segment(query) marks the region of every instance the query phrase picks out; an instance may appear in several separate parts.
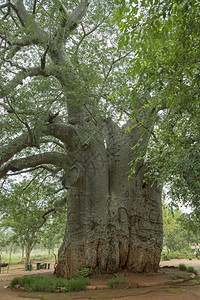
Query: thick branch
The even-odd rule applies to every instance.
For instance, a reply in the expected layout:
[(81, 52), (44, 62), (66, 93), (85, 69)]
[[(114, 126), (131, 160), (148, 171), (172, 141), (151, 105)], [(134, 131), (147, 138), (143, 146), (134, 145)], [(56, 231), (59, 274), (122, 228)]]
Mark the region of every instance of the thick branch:
[(9, 176), (14, 176), (19, 175), (25, 173), (29, 173), (39, 169), (47, 170), (47, 171), (52, 173), (55, 174), (62, 170), (62, 168), (61, 167), (53, 169), (48, 166), (44, 165), (39, 165), (39, 166), (32, 168), (19, 171), (20, 172), (16, 171), (15, 173), (9, 174)]
[(64, 169), (67, 164), (71, 164), (70, 163), (66, 155), (58, 152), (48, 152), (44, 153), (30, 156), (25, 158), (17, 159), (14, 160), (3, 166), (0, 170), (0, 178), (3, 178), (8, 172), (9, 171), (16, 172), (24, 169), (31, 168), (35, 167), (42, 164), (51, 164)]
[(69, 17), (68, 14), (67, 10), (61, 1), (59, 1), (62, 9), (65, 15), (67, 22), (68, 31), (71, 31), (75, 29), (78, 25), (81, 20), (85, 14), (89, 5), (89, 1), (87, 0), (82, 0), (80, 3), (74, 10)]
[[(46, 125), (44, 123), (44, 127), (42, 131), (42, 129), (37, 132), (32, 131), (38, 139), (41, 137), (46, 135), (51, 136), (57, 138), (64, 143), (66, 148), (73, 148), (74, 139), (77, 135), (77, 131), (76, 130), (71, 124), (67, 124), (59, 120), (58, 120), (53, 119), (54, 122)], [(31, 142), (30, 136), (28, 132), (26, 132), (16, 138), (8, 144), (4, 146), (0, 149), (0, 166), (22, 150), (28, 147), (38, 147), (38, 140), (37, 141), (34, 137), (34, 144), (32, 140)]]
[(45, 134), (49, 136), (53, 136), (57, 138), (64, 143), (67, 148), (71, 148), (73, 147), (74, 139), (77, 135), (77, 132), (74, 126), (70, 124), (67, 124), (61, 121), (56, 119), (53, 123), (48, 124), (46, 131), (45, 129), (44, 132)]
[(5, 86), (0, 90), (0, 98), (2, 98), (10, 94), (13, 90), (16, 87), (20, 84), (23, 84), (23, 80), (27, 78), (28, 77), (32, 77), (41, 75), (44, 76), (49, 76), (50, 74), (50, 69), (48, 72), (45, 68), (45, 71), (43, 70), (39, 67), (34, 67), (32, 68), (18, 72), (14, 78)]
[(22, 150), (28, 147), (32, 147), (34, 146), (31, 141), (28, 133), (27, 132), (25, 133), (16, 138), (8, 144), (2, 147), (1, 146), (0, 155), (0, 165), (7, 161), (16, 154), (20, 152)]
[(85, 14), (89, 5), (89, 1), (87, 0), (82, 0), (80, 3), (72, 13), (69, 18), (69, 29), (72, 30), (76, 28), (81, 20)]

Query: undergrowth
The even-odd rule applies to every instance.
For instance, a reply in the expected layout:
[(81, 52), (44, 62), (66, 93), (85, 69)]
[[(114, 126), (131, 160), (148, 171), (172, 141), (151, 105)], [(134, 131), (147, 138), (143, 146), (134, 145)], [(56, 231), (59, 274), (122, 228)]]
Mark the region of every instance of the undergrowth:
[(186, 267), (186, 265), (184, 264), (179, 264), (179, 270), (188, 270), (186, 271), (196, 274), (194, 275), (198, 275), (198, 274), (197, 270), (193, 269), (195, 268), (191, 266)]
[(186, 279), (186, 277), (184, 275), (180, 274), (174, 274), (173, 276), (172, 274), (172, 279)]
[(57, 278), (39, 277), (25, 276), (27, 277), (18, 277), (14, 278), (11, 282), (11, 288), (15, 288), (18, 285), (22, 287), (24, 287), (25, 291), (30, 292), (38, 291), (49, 292), (54, 292), (58, 289), (59, 289), (63, 292), (68, 292), (84, 290), (89, 283), (89, 278), (77, 277), (79, 278), (73, 278), (69, 280), (61, 278)]
[(124, 279), (116, 278), (112, 278), (114, 279), (110, 279), (108, 282), (109, 287), (112, 288), (113, 288), (118, 285), (121, 284), (125, 283), (125, 280)]

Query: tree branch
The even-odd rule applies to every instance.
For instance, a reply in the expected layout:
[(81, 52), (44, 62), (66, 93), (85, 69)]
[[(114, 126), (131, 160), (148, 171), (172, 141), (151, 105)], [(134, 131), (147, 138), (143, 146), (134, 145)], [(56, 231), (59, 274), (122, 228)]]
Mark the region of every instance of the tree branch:
[(34, 0), (33, 10), (33, 14), (37, 13), (36, 12), (36, 8), (37, 0)]
[(51, 143), (52, 143), (58, 146), (63, 149), (65, 148), (63, 144), (58, 142), (58, 141), (51, 139), (47, 139), (43, 138), (45, 139), (41, 139), (41, 143), (46, 143), (44, 144)]
[(39, 229), (43, 226), (46, 221), (47, 221), (46, 216), (51, 213), (54, 212), (56, 213), (58, 209), (66, 204), (67, 200), (67, 196), (65, 197), (57, 204), (52, 208), (48, 210), (48, 211), (44, 213), (42, 217), (44, 220), (38, 228)]
[(48, 52), (49, 49), (49, 45), (48, 45), (44, 53), (41, 58), (41, 69), (44, 70), (45, 68), (46, 60), (46, 56)]
[(9, 3), (5, 3), (1, 5), (0, 4), (0, 9), (2, 9), (9, 6)]
[[(5, 104), (6, 103), (1, 103), (0, 101), (0, 106), (2, 106), (5, 110), (7, 113), (12, 114), (10, 113), (15, 113), (12, 108)], [(18, 111), (15, 110), (19, 116), (20, 114), (23, 115), (33, 114), (33, 111), (29, 110), (31, 111), (27, 111), (17, 110)]]
[(84, 33), (82, 37), (78, 43), (77, 46), (75, 53), (76, 58), (78, 55), (78, 51), (80, 46), (86, 37), (93, 33), (98, 27), (102, 25), (102, 24), (106, 18), (103, 19), (103, 20), (92, 29), (88, 32), (86, 34), (86, 32), (83, 26), (82, 25), (83, 33)]
[(107, 74), (105, 76), (105, 81), (106, 81), (110, 74), (115, 64), (120, 61), (127, 57), (131, 52), (132, 54), (132, 51), (127, 52), (125, 55), (121, 56), (121, 53), (120, 56), (116, 59), (113, 58), (113, 59), (108, 70)]
[(0, 90), (0, 98), (2, 98), (10, 94), (14, 89), (16, 87), (20, 84), (23, 84), (23, 80), (27, 78), (28, 77), (32, 77), (41, 75), (42, 76), (50, 76), (51, 72), (51, 70), (42, 70), (41, 67), (35, 67), (28, 69), (18, 72), (14, 78), (5, 86)]
[(43, 169), (48, 171), (54, 174), (55, 174), (62, 170), (62, 168), (57, 168), (53, 169), (47, 166), (43, 165), (40, 165), (34, 168), (23, 170), (22, 170), (18, 172), (17, 171), (14, 173), (10, 173), (6, 175), (10, 176), (14, 176), (19, 175), (25, 173), (29, 173), (42, 168)]
[(81, 20), (85, 14), (87, 10), (89, 5), (89, 1), (87, 0), (82, 0), (80, 3), (74, 10), (71, 14), (69, 18), (69, 27), (70, 31), (71, 31), (76, 28)]
[(26, 127), (29, 135), (31, 144), (35, 144), (36, 146), (36, 142), (34, 136), (28, 123), (22, 120), (18, 114), (13, 107), (7, 97), (7, 101), (11, 109), (16, 116), (19, 121)]
[[(16, 0), (14, 4), (10, 4), (12, 9), (14, 10), (22, 26), (27, 28), (28, 30), (26, 37), (30, 42), (32, 44), (40, 44), (44, 46), (46, 43), (47, 45), (48, 37), (48, 36), (46, 32), (41, 29), (32, 17), (32, 16), (33, 15), (29, 14), (24, 5), (23, 0)], [(33, 4), (36, 5), (36, 3)], [(31, 36), (30, 34), (31, 32)]]
[[(78, 136), (77, 135), (77, 132), (74, 126), (70, 124), (67, 124), (59, 120), (54, 119), (54, 122), (45, 124), (48, 120), (44, 120), (44, 127), (34, 132), (34, 136), (37, 136), (38, 139), (43, 136), (47, 135), (48, 136), (52, 136), (58, 139), (64, 143), (67, 148), (73, 149), (74, 147), (74, 137)], [(26, 132), (17, 137), (8, 144), (2, 147), (0, 153), (0, 166), (22, 150), (28, 147), (38, 147), (38, 142), (35, 138), (32, 142), (28, 133), (29, 132)]]
[(61, 35), (59, 31), (55, 35), (59, 40), (60, 41), (67, 38), (74, 29), (76, 29), (81, 20), (85, 14), (89, 5), (89, 1), (87, 0), (81, 0), (80, 4), (75, 8), (71, 14), (70, 16), (65, 6), (61, 1), (62, 0), (58, 0), (60, 4), (61, 8), (64, 13), (64, 17), (62, 21), (61, 27), (65, 29), (63, 33)]
[(28, 147), (32, 147), (35, 145), (32, 145), (28, 134), (27, 132), (24, 133), (17, 137), (8, 144), (0, 148), (0, 166), (7, 161), (16, 154), (20, 152), (22, 150)]
[(53, 136), (57, 138), (64, 143), (67, 148), (73, 148), (74, 141), (73, 138), (77, 136), (78, 136), (78, 134), (74, 126), (70, 124), (65, 124), (67, 123), (63, 122), (57, 118), (54, 121), (54, 122), (48, 124), (47, 128), (43, 132), (47, 135)]
[(29, 156), (25, 158), (17, 159), (13, 160), (5, 165), (1, 168), (0, 169), (0, 178), (3, 178), (8, 172), (9, 171), (16, 172), (24, 169), (31, 168), (35, 167), (42, 164), (51, 164), (64, 169), (67, 165), (70, 165), (70, 161), (66, 155), (58, 152), (45, 152), (45, 153)]

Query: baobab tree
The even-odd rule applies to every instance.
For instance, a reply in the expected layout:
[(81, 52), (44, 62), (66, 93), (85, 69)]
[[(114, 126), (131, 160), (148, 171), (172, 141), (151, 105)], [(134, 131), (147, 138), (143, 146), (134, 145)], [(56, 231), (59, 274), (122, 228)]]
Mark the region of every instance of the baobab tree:
[[(140, 272), (152, 272), (158, 269), (162, 244), (162, 210), (161, 199), (162, 187), (155, 182), (145, 181), (145, 176), (148, 166), (140, 161), (135, 171), (130, 176), (130, 162), (137, 159), (138, 151), (145, 152), (151, 137), (158, 110), (154, 107), (145, 106), (150, 96), (146, 91), (138, 93), (129, 88), (130, 79), (126, 73), (126, 67), (131, 55), (130, 51), (125, 49), (118, 51), (116, 44), (118, 33), (114, 24), (110, 23), (113, 7), (112, 1), (63, 1), (57, 0), (44, 2), (38, 1), (11, 0), (1, 4), (1, 27), (0, 31), (1, 41), (1, 88), (0, 93), (1, 125), (0, 178), (7, 179), (10, 175), (29, 174), (32, 181), (35, 176), (51, 176), (52, 184), (59, 182), (61, 187), (66, 190), (66, 197), (52, 209), (56, 211), (62, 204), (67, 202), (66, 231), (60, 248), (56, 272), (58, 276), (74, 275), (77, 269), (88, 267), (91, 271), (112, 272), (124, 269)], [(119, 123), (118, 119), (124, 107), (123, 122)], [(114, 92), (117, 88), (119, 93), (116, 97)]]

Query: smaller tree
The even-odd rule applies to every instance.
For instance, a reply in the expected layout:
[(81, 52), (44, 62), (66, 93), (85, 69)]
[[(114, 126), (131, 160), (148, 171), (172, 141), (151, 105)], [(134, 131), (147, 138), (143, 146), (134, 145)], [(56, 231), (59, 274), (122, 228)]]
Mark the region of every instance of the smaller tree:
[[(51, 225), (50, 221), (46, 219), (47, 213), (53, 211), (52, 206), (52, 202), (54, 203), (56, 201), (54, 200), (50, 202), (48, 198), (45, 193), (46, 192), (41, 185), (36, 185), (36, 183), (24, 181), (15, 187), (12, 193), (7, 192), (7, 195), (3, 195), (0, 200), (1, 202), (1, 208), (0, 210), (2, 214), (1, 221), (1, 226), (12, 232), (12, 242), (21, 247), (25, 247), (25, 263), (28, 263), (30, 260), (30, 255), (34, 245), (40, 242), (42, 236), (47, 229)], [(51, 209), (49, 209), (50, 205), (51, 205)], [(53, 197), (51, 196), (51, 201)]]
[(198, 233), (199, 235), (199, 222), (197, 219), (191, 218), (191, 214), (182, 213), (181, 211), (177, 209), (172, 209), (164, 203), (163, 208), (163, 228), (164, 234), (163, 245), (169, 249), (173, 251), (190, 250), (191, 248), (191, 244), (196, 243), (198, 242), (199, 238)]
[(61, 210), (60, 210), (50, 218), (46, 224), (45, 229), (42, 233), (40, 242), (45, 248), (54, 253), (55, 253), (55, 248), (58, 248), (61, 244), (63, 239), (66, 223), (66, 213), (64, 209), (63, 209)]

